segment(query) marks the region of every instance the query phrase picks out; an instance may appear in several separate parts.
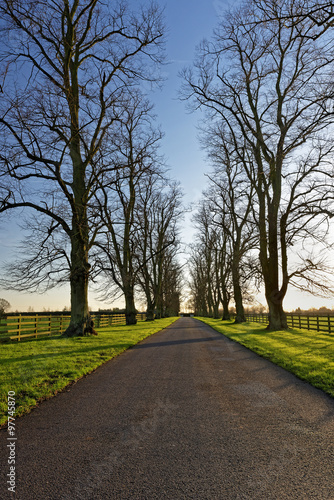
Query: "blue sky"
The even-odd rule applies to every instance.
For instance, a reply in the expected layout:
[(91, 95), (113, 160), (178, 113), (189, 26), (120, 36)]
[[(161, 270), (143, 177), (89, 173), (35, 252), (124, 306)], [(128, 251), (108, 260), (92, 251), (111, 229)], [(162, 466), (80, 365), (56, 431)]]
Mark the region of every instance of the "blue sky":
[(178, 99), (178, 94), (182, 81), (178, 75), (181, 70), (192, 63), (195, 53), (195, 48), (203, 38), (209, 38), (218, 21), (219, 6), (227, 5), (227, 2), (213, 2), (181, 0), (181, 1), (172, 0), (167, 2), (165, 9), (166, 23), (169, 29), (167, 48), (167, 56), (169, 63), (165, 69), (167, 77), (163, 91), (154, 94), (153, 99), (155, 103), (157, 116), (165, 133), (163, 144), (163, 150), (168, 160), (168, 164), (171, 168), (171, 174), (181, 182), (184, 190), (186, 204), (199, 198), (205, 182), (204, 172), (208, 170), (204, 152), (200, 148), (197, 138), (197, 124), (200, 118), (198, 114), (191, 114), (186, 109), (186, 104)]
[[(167, 56), (169, 63), (164, 70), (167, 78), (162, 91), (156, 91), (152, 96), (158, 121), (165, 133), (162, 150), (167, 159), (171, 176), (181, 182), (185, 194), (184, 201), (186, 205), (198, 201), (206, 184), (205, 172), (209, 171), (210, 167), (205, 160), (205, 154), (200, 148), (197, 138), (197, 125), (200, 119), (200, 115), (187, 112), (185, 103), (178, 99), (178, 92), (182, 83), (178, 75), (181, 69), (192, 64), (195, 52), (195, 48), (203, 38), (210, 38), (213, 30), (217, 24), (219, 17), (228, 6), (228, 2), (221, 0), (206, 1), (176, 0), (161, 1), (157, 2), (165, 7), (165, 18), (168, 29)], [(6, 298), (12, 305), (12, 311), (17, 309), (24, 312), (30, 305), (36, 311), (50, 308), (54, 310), (69, 306), (69, 290), (67, 286), (60, 289), (52, 291), (45, 295), (29, 294), (21, 294), (0, 290), (0, 297)], [(15, 223), (16, 216), (12, 215), (10, 223), (0, 222), (0, 262), (12, 256), (15, 245), (19, 240), (20, 231)], [(297, 307), (318, 307), (325, 304), (330, 307), (334, 306), (334, 300), (329, 301), (319, 298), (304, 296), (290, 289), (285, 301), (287, 311)], [(190, 218), (187, 214), (183, 227), (183, 239), (186, 244), (191, 242), (193, 231), (190, 226)], [(91, 292), (90, 297), (90, 305), (94, 310), (108, 305), (97, 301), (95, 296)], [(265, 303), (264, 298), (260, 297), (261, 302)], [(122, 305), (122, 302), (113, 305)]]

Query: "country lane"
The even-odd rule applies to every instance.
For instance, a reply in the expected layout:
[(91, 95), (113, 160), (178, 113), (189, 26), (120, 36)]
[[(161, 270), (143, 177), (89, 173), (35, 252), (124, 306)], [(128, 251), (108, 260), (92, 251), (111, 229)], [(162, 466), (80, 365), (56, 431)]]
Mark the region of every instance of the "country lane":
[[(188, 499), (255, 500), (270, 499), (285, 500), (334, 499), (334, 400), (296, 377), (220, 334), (194, 318), (181, 318), (166, 329), (148, 338), (73, 385), (70, 389), (43, 403), (31, 413), (16, 421), (17, 451), (17, 492), (15, 498), (19, 500), (128, 499), (139, 500)], [(0, 499), (12, 498), (6, 490), (6, 430), (0, 432), (1, 478)]]

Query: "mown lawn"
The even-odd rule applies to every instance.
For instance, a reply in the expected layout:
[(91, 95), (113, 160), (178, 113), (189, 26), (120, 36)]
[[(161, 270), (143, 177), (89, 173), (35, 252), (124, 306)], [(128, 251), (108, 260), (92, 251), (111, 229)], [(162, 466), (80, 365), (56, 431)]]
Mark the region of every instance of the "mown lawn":
[(178, 318), (174, 317), (148, 322), (139, 322), (134, 326), (115, 326), (98, 329), (98, 336), (71, 338), (63, 338), (59, 336), (0, 345), (0, 426), (7, 422), (7, 399), (8, 391), (14, 391), (16, 402), (16, 417), (27, 413), (39, 402), (54, 395), (71, 383), (91, 372), (99, 366), (145, 338), (165, 328)]
[(249, 322), (241, 325), (236, 325), (230, 322), (199, 317), (199, 319), (229, 338), (241, 344), (287, 370), (334, 397), (334, 335), (320, 333), (313, 331), (292, 329), (272, 332), (266, 330), (264, 325)]

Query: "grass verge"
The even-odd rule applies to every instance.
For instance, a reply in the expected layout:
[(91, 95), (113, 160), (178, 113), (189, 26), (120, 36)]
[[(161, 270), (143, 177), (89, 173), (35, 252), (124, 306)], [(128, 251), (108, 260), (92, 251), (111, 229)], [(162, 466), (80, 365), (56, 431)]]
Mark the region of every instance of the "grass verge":
[(198, 317), (197, 318), (229, 338), (241, 344), (267, 359), (280, 366), (316, 387), (321, 389), (334, 398), (334, 335), (320, 333), (313, 331), (292, 329), (272, 332), (266, 330), (265, 326), (250, 322), (239, 325), (215, 319)]
[(7, 399), (8, 391), (14, 391), (16, 403), (16, 417), (27, 413), (41, 401), (53, 396), (70, 384), (96, 369), (96, 368), (147, 337), (165, 328), (175, 321), (178, 317), (174, 317), (148, 322), (139, 322), (134, 326), (115, 326), (98, 329), (98, 336), (70, 338), (65, 338), (58, 336), (1, 345), (0, 378), (0, 427), (7, 422)]

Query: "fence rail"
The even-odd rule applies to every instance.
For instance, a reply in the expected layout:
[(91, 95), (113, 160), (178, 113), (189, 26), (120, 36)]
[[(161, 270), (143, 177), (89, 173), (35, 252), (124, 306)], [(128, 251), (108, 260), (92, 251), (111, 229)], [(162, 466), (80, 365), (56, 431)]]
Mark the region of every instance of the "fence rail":
[[(329, 333), (329, 334), (334, 333), (334, 315), (326, 314), (328, 315), (314, 315), (291, 313), (286, 313), (287, 321), (289, 327), (302, 329), (313, 330), (320, 332)], [(269, 323), (269, 314), (245, 314), (247, 321), (252, 321), (266, 324)]]
[[(70, 323), (70, 315), (56, 315), (52, 314), (48, 315), (43, 314), (27, 315), (10, 315), (0, 320), (0, 342), (11, 340), (15, 340), (19, 341), (22, 339), (32, 337), (37, 338), (40, 336), (49, 336), (58, 335), (64, 332)], [(122, 325), (126, 324), (126, 319), (125, 314), (103, 314), (93, 313), (91, 316), (96, 328), (101, 328), (113, 325)], [(138, 313), (136, 316), (137, 321), (142, 321), (146, 319), (146, 313)]]

